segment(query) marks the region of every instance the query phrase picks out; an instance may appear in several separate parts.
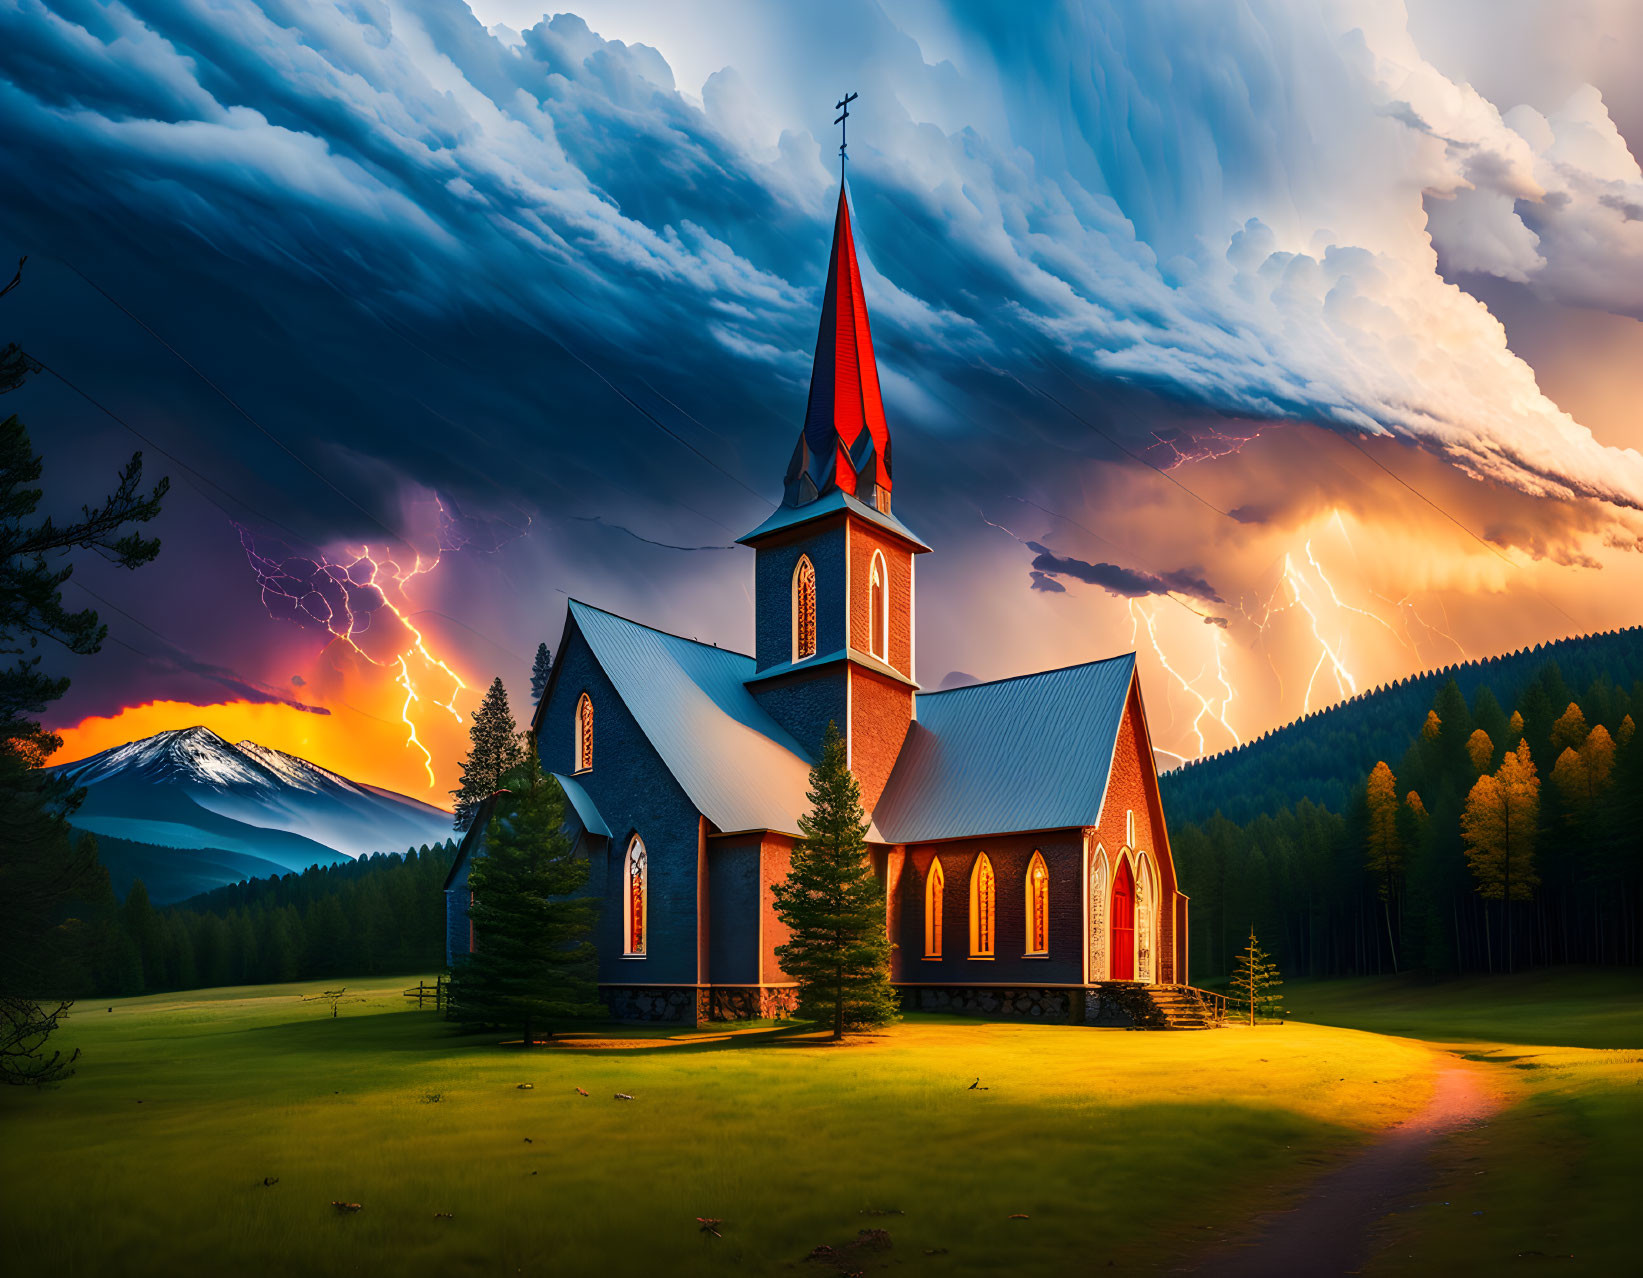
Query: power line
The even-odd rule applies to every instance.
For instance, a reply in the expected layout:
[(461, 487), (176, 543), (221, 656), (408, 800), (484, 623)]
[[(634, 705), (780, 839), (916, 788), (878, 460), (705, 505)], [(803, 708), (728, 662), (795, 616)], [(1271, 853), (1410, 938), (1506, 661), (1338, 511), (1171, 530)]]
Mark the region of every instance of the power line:
[(1132, 459), (1150, 468), (1205, 507), (1224, 518), (1238, 522), (1231, 514), (1215, 505), (1151, 460), (1131, 449), (1109, 432), (1081, 415), (1051, 392), (1025, 381), (1014, 373), (1005, 374), (1024, 388), (1049, 400), (1077, 421), (1094, 431)]
[(207, 501), (235, 523), (241, 518), (202, 489), (199, 484), (208, 485), (245, 508), (258, 518), (283, 530), (298, 544), (317, 549), (314, 544), (274, 517), (263, 512), (243, 498), (237, 496), (160, 445), (59, 371), (33, 355), (25, 352), (26, 357), (36, 365), (128, 431), (141, 442), (183, 470), (190, 479), (191, 485)]
[(62, 259), (57, 259), (86, 284), (144, 330), (251, 425), (317, 479), (394, 540), (403, 542), (405, 538), (389, 528), (374, 514), (361, 505), (260, 422), (237, 401), (150, 325), (87, 276), (72, 263)]
[[(1366, 450), (1355, 440), (1344, 434), (1337, 434), (1340, 439), (1406, 489), (1431, 507), (1479, 544), (1515, 570), (1519, 570), (1523, 567), (1499, 548), (1474, 531), (1432, 498), (1428, 497)], [(1571, 616), (1555, 603), (1530, 586), (1531, 593), (1572, 625), (1577, 624)]]

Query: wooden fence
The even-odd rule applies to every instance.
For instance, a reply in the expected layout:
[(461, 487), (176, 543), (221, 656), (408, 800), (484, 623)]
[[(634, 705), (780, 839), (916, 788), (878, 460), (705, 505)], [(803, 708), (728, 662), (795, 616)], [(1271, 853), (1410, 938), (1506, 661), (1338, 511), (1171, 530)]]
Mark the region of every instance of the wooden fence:
[(448, 979), (444, 977), (437, 977), (432, 985), (421, 982), (415, 987), (403, 991), (403, 996), (416, 1002), (418, 1010), (430, 1005), (437, 1010), (446, 1007), (448, 1002)]

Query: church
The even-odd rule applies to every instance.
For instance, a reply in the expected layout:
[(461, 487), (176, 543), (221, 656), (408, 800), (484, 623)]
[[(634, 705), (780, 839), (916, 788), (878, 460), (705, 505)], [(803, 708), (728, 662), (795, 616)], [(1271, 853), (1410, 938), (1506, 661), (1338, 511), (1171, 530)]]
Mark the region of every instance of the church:
[[(792, 1009), (795, 994), (774, 953), (785, 938), (770, 889), (787, 875), (811, 767), (829, 722), (839, 725), (861, 792), (873, 868), (885, 886), (893, 976), (906, 1006), (1093, 1023), (1136, 1021), (1149, 986), (1187, 984), (1187, 900), (1176, 881), (1133, 653), (944, 691), (922, 691), (917, 669), (916, 566), (931, 548), (894, 513), (893, 459), (846, 193), (841, 186), (808, 402), (778, 508), (738, 541), (752, 550), (756, 603), (751, 656), (683, 638), (571, 599), (550, 678), (530, 726), (543, 766), (563, 789), (568, 824), (603, 906), (596, 936), (601, 996), (617, 1017), (693, 1022), (777, 1016)], [(466, 876), (489, 813), (480, 811), (447, 882), (447, 960), (457, 963), (472, 945)]]

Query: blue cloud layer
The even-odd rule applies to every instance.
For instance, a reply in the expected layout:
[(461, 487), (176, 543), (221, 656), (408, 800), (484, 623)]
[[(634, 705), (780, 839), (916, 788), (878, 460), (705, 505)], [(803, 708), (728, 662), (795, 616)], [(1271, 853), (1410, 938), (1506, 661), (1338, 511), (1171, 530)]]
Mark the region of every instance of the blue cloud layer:
[[(1294, 2), (942, 6), (850, 0), (827, 6), (715, 5), (668, 19), (665, 50), (603, 38), (573, 15), (506, 30), (456, 0), (0, 0), (0, 249), (37, 253), (6, 314), (20, 336), (213, 481), (204, 499), (255, 531), (260, 554), (298, 564), (337, 544), (398, 538), (415, 494), (440, 492), (438, 545), (493, 549), (531, 527), (592, 570), (628, 568), (635, 552), (705, 563), (766, 513), (802, 414), (837, 172), (828, 106), (843, 85), (858, 89), (851, 149), (852, 196), (899, 463), (898, 505), (925, 531), (1011, 496), (1087, 513), (1132, 467), (1114, 440), (1163, 464), (1228, 450), (1273, 418), (1399, 436), (1524, 493), (1643, 504), (1643, 459), (1599, 443), (1546, 399), (1484, 306), (1443, 279), (1443, 263), (1541, 288), (1564, 303), (1643, 315), (1643, 182), (1594, 89), (1495, 104), (1426, 60), (1393, 6)], [(1063, 593), (1068, 579), (1133, 595), (1176, 591), (1209, 603), (1236, 595), (1214, 553), (1160, 563), (1137, 525), (1108, 564), (1046, 533), (1021, 563), (1034, 590)], [(226, 388), (289, 452), (275, 448), (67, 269), (104, 284)], [(191, 578), (195, 560), (251, 578), (227, 520), (168, 534), (168, 574)], [(248, 623), (210, 610), (189, 633), (219, 656), (234, 654)], [(1266, 491), (1226, 505), (1253, 522), (1284, 503)], [(38, 419), (67, 420), (67, 398)]]

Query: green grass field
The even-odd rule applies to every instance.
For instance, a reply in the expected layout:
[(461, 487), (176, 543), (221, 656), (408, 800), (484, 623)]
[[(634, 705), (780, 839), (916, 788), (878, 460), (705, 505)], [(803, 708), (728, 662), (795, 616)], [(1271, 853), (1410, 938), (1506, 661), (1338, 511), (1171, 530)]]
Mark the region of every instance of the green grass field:
[(1636, 1208), (1643, 1179), (1643, 973), (1557, 969), (1504, 978), (1478, 978), (1435, 984), (1397, 978), (1292, 985), (1289, 1003), (1299, 1017), (1430, 1041), (1488, 1068), (1508, 1105), (1487, 1127), (1458, 1135), (1440, 1149), (1436, 1190), (1389, 1224), (1387, 1248), (1367, 1272), (1378, 1275), (1515, 1272), (1553, 1263), (1557, 1273), (1615, 1274), (1636, 1271)]
[[(1426, 1099), (1430, 1052), (1423, 1046), (1341, 1028), (1303, 1026), (1166, 1034), (918, 1018), (844, 1048), (817, 1046), (778, 1026), (726, 1034), (617, 1031), (629, 1041), (523, 1051), (456, 1034), (432, 1011), (406, 1010), (398, 982), (367, 990), (334, 1021), (291, 986), (211, 991), (79, 1007), (62, 1038), (85, 1049), (77, 1078), (43, 1093), (0, 1096), (10, 1269), (49, 1274), (754, 1274), (835, 1271), (802, 1260), (816, 1245), (845, 1245), (865, 1229), (888, 1229), (892, 1251), (856, 1254), (839, 1270), (894, 1268), (906, 1274), (1059, 1273), (1161, 1267), (1194, 1251)], [(700, 1233), (696, 1217), (722, 1218), (722, 1239)], [(358, 1214), (338, 1214), (332, 1200), (361, 1203)]]

